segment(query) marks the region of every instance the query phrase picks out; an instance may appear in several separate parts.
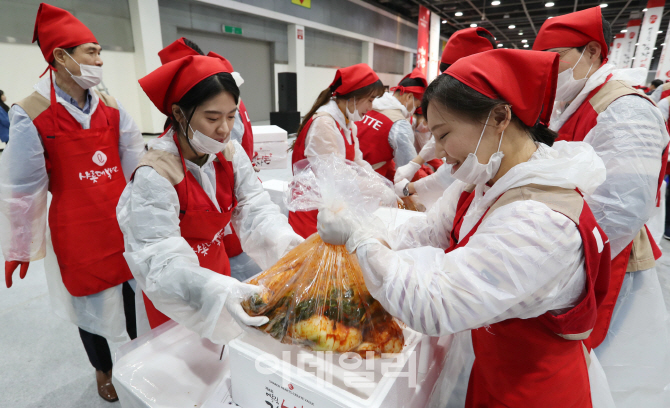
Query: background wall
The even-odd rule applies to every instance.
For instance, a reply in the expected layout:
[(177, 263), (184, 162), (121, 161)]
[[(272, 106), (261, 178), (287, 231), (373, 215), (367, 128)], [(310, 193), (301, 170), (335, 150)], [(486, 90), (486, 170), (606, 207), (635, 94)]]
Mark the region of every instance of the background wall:
[[(305, 27), (305, 81), (299, 90), (301, 103), (298, 108), (304, 115), (320, 92), (330, 84), (337, 68), (362, 62), (367, 43), (353, 37), (364, 35), (390, 46), (374, 45), (373, 66), (386, 86), (394, 86), (407, 72), (407, 53), (390, 47), (416, 48), (416, 26), (376, 12), (359, 4), (360, 0), (319, 0), (309, 9), (294, 5), (288, 0), (247, 0), (236, 2), (225, 0), (138, 0), (157, 2), (160, 17), (155, 27), (149, 27), (150, 32), (159, 33), (164, 47), (182, 35), (201, 36), (205, 51), (225, 51), (246, 80), (241, 91), (255, 124), (267, 123), (270, 111), (277, 107), (277, 74), (288, 70), (288, 22), (267, 17), (268, 12), (277, 12), (289, 17), (306, 19), (327, 26), (326, 31)], [(90, 27), (103, 47), (104, 82), (110, 93), (116, 96), (145, 132), (158, 132), (157, 121), (148, 120), (146, 113), (154, 109), (147, 100), (137, 82), (137, 61), (145, 59), (133, 33), (129, 0), (48, 0), (50, 4), (66, 9)], [(41, 0), (0, 0), (0, 88), (7, 94), (8, 102), (15, 102), (29, 95), (46, 66), (37, 44), (31, 44), (35, 16)], [(255, 41), (268, 55), (262, 61), (255, 52), (244, 52), (244, 42)], [(239, 11), (245, 7), (230, 8), (232, 3), (260, 7), (265, 10), (256, 14)], [(223, 24), (242, 28), (242, 35), (225, 34)]]

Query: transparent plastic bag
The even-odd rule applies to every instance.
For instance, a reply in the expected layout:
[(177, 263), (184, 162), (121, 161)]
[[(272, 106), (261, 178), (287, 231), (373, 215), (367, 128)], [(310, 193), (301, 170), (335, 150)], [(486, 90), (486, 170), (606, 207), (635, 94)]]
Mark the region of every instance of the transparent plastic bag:
[[(252, 316), (264, 315), (270, 319), (268, 323), (257, 328), (284, 343), (302, 345), (317, 351), (354, 352), (364, 357), (379, 356), (383, 353), (400, 353), (404, 346), (404, 337), (400, 325), (368, 292), (356, 256), (349, 254), (345, 247), (325, 244), (317, 234), (313, 235), (282, 258), (276, 265), (252, 279), (249, 283), (262, 286), (266, 289), (262, 294), (254, 296), (243, 303), (246, 312)], [(338, 209), (346, 207), (361, 220), (370, 217), (380, 205), (397, 208), (397, 201), (390, 182), (376, 173), (370, 172), (355, 164), (330, 155), (296, 163), (296, 175), (290, 184), (286, 199), (290, 211), (305, 211), (325, 208)]]

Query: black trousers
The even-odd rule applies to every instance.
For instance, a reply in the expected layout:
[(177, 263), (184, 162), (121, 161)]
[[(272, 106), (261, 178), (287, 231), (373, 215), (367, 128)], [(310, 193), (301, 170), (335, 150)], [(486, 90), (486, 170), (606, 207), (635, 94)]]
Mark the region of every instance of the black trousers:
[[(79, 328), (80, 336), (90, 362), (95, 369), (99, 371), (107, 372), (112, 369), (113, 364), (110, 349), (107, 341), (104, 337), (91, 333)], [(135, 294), (128, 282), (122, 283), (122, 291), (127, 333), (131, 339), (135, 339), (137, 335), (135, 308)]]

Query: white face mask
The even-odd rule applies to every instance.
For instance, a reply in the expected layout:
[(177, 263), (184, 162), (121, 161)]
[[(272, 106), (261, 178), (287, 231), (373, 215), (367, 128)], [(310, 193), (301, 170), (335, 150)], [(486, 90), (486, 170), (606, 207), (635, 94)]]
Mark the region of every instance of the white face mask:
[(592, 64), (584, 78), (578, 80), (574, 78), (573, 71), (581, 59), (586, 49), (585, 47), (577, 62), (574, 66), (558, 74), (555, 101), (560, 102), (570, 102), (576, 97), (583, 88), (588, 79), (588, 76), (594, 64)]
[(73, 58), (64, 49), (64, 51), (80, 68), (81, 76), (75, 76), (65, 67), (66, 71), (70, 74), (73, 79), (81, 88), (85, 89), (89, 89), (96, 86), (101, 83), (102, 79), (102, 67), (98, 66), (90, 65), (80, 64)]
[(414, 97), (412, 97), (410, 98), (412, 107), (411, 110), (406, 105), (405, 108), (407, 109), (407, 113), (406, 118), (409, 120), (415, 112), (416, 108), (414, 101)]
[[(226, 146), (228, 139), (224, 142), (220, 142), (203, 134), (199, 131), (194, 131), (189, 122), (188, 126), (194, 136), (192, 138), (188, 138), (188, 134), (180, 123), (182, 130), (186, 135), (192, 148), (197, 152), (203, 154), (216, 154), (222, 151)], [(183, 112), (182, 110), (182, 115), (186, 117)]]
[(353, 112), (349, 111), (348, 104), (349, 106), (349, 100), (347, 100), (346, 106), (345, 111), (346, 109), (346, 114), (350, 124), (353, 122), (361, 121), (362, 117), (359, 112), (356, 106), (356, 100), (354, 97), (354, 110)]
[(491, 112), (490, 111), (480, 137), (478, 144), (474, 153), (469, 153), (466, 159), (455, 172), (452, 170), (453, 177), (468, 184), (480, 185), (486, 183), (494, 177), (498, 171), (504, 154), (500, 149), (504, 130), (501, 136), (497, 152), (491, 156), (487, 164), (483, 164), (479, 163), (476, 154), (489, 120)]

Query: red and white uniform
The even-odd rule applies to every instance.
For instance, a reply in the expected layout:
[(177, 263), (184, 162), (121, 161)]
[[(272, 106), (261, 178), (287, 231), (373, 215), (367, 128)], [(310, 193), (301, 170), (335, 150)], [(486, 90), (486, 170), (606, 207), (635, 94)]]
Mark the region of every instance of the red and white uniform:
[[(123, 239), (115, 218), (115, 204), (133, 170), (144, 152), (144, 141), (136, 124), (115, 98), (90, 91), (90, 110), (87, 114), (51, 91), (50, 78), (45, 78), (37, 84), (32, 95), (12, 107), (10, 114), (12, 143), (8, 144), (0, 160), (0, 226), (3, 253), (7, 260), (34, 261), (47, 257), (45, 267), (54, 312), (85, 330), (112, 339), (125, 339), (125, 322), (117, 317), (123, 314), (123, 300), (120, 284), (133, 278), (123, 258)], [(53, 198), (48, 211), (49, 229), (47, 233), (47, 191), (52, 193)]]
[(670, 141), (662, 115), (654, 105), (639, 94), (629, 94), (618, 97), (603, 110), (597, 103), (607, 89), (603, 84), (625, 79), (626, 72), (617, 70), (612, 64), (605, 64), (589, 78), (584, 88), (573, 102), (561, 113), (561, 106), (555, 107), (551, 128), (559, 132), (559, 139), (582, 140), (592, 146), (607, 167), (607, 179), (599, 188), (584, 196), (598, 222), (610, 239), (613, 261), (612, 270), (613, 294), (618, 293), (618, 299), (608, 299), (607, 311), (612, 317), (606, 337), (596, 352), (605, 370), (617, 407), (652, 406), (667, 406), (670, 381), (670, 337), (667, 326), (667, 316), (654, 262), (661, 254), (645, 226), (658, 202), (659, 178), (663, 176), (667, 158), (667, 146)]
[(393, 181), (396, 167), (405, 165), (417, 155), (414, 145), (414, 132), (411, 125), (407, 119), (408, 113), (406, 107), (400, 103), (394, 95), (389, 92), (378, 98), (373, 103), (373, 109), (367, 112), (362, 121), (356, 123), (360, 148), (364, 158), (377, 172), (391, 181)]
[[(334, 154), (356, 163), (370, 170), (374, 171), (368, 162), (364, 161), (356, 133), (356, 126), (352, 124), (352, 130), (347, 125), (344, 116), (334, 99), (325, 105), (319, 108), (298, 136), (294, 146), (292, 158), (292, 166), (301, 160), (320, 155), (329, 154)], [(289, 212), (289, 222), (297, 234), (305, 238), (316, 232), (316, 222), (318, 211), (312, 211)]]

